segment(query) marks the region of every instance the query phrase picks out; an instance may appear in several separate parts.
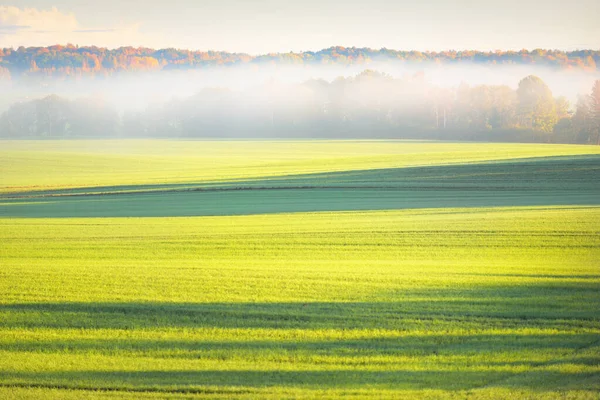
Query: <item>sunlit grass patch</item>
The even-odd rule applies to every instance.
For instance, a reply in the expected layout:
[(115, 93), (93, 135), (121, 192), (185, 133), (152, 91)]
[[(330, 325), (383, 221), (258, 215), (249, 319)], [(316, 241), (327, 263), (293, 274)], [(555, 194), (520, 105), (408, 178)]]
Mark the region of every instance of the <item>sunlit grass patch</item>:
[(0, 392), (18, 398), (42, 393), (47, 397), (89, 396), (114, 398), (161, 397), (312, 398), (365, 397), (464, 398), (557, 397), (565, 391), (571, 398), (590, 398), (598, 391), (600, 275), (599, 207), (533, 207), (527, 208), (432, 209), (367, 212), (309, 213), (194, 218), (0, 219), (1, 258), (0, 351)]

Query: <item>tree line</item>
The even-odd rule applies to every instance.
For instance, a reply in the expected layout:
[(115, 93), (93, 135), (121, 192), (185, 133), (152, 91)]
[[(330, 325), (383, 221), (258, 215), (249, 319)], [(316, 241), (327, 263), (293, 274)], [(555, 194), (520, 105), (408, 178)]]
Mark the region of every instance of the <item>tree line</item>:
[(14, 104), (0, 117), (0, 136), (7, 138), (145, 137), (176, 138), (238, 138), (243, 137), (302, 138), (392, 138), (548, 142), (600, 144), (600, 81), (596, 81), (589, 94), (579, 96), (574, 112), (566, 98), (554, 97), (548, 85), (539, 77), (531, 75), (521, 80), (516, 91), (507, 86), (464, 85), (451, 89), (437, 87), (426, 82), (422, 74), (416, 74), (409, 78), (398, 79), (372, 70), (366, 70), (357, 76), (346, 78), (341, 77), (333, 81), (312, 80), (299, 84), (282, 84), (270, 82), (250, 90), (234, 91), (227, 89), (207, 88), (190, 97), (154, 104), (144, 110), (119, 112), (102, 98), (88, 98), (72, 101), (54, 95), (39, 99)]
[(15, 79), (31, 77), (82, 76), (109, 76), (119, 72), (136, 71), (206, 68), (206, 67), (257, 64), (296, 64), (335, 64), (340, 65), (367, 64), (375, 61), (384, 62), (391, 61), (409, 63), (441, 63), (445, 64), (462, 63), (510, 65), (533, 65), (564, 69), (574, 68), (595, 71), (600, 68), (600, 51), (596, 50), (565, 51), (540, 49), (531, 50), (486, 52), (469, 50), (457, 51), (453, 50), (440, 52), (402, 51), (390, 49), (350, 48), (338, 46), (314, 52), (310, 51), (303, 52), (275, 53), (253, 56), (241, 53), (231, 53), (219, 51), (196, 51), (176, 49), (158, 49), (126, 47), (111, 49), (92, 46), (56, 45), (45, 47), (0, 48), (0, 79)]

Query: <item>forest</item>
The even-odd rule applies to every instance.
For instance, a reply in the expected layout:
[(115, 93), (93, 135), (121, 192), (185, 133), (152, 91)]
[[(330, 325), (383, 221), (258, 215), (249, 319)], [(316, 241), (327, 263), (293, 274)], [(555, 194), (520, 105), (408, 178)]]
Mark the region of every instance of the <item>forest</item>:
[(565, 97), (554, 97), (550, 88), (543, 80), (533, 74), (523, 78), (515, 91), (507, 86), (482, 85), (470, 86), (463, 84), (454, 88), (442, 88), (431, 84), (419, 73), (407, 78), (397, 78), (372, 70), (366, 70), (354, 77), (341, 77), (329, 82), (325, 80), (311, 80), (298, 84), (267, 82), (247, 90), (233, 90), (225, 88), (205, 88), (192, 96), (156, 102), (141, 110), (120, 110), (101, 96), (80, 98), (73, 100), (53, 95), (13, 104), (0, 118), (0, 137), (17, 139), (22, 138), (145, 137), (170, 138), (388, 138), (600, 144), (600, 81), (596, 81), (588, 94), (580, 95), (574, 109)]
[(430, 63), (447, 64), (472, 63), (477, 64), (542, 66), (559, 69), (577, 69), (595, 71), (600, 67), (600, 50), (583, 50), (569, 51), (538, 49), (531, 50), (486, 52), (470, 50), (459, 51), (453, 50), (437, 52), (405, 51), (386, 49), (332, 47), (318, 51), (275, 53), (256, 55), (218, 51), (201, 51), (183, 50), (171, 48), (158, 50), (147, 48), (124, 47), (113, 49), (91, 46), (78, 46), (69, 44), (44, 47), (36, 47), (0, 48), (0, 79), (24, 79), (90, 76), (105, 77), (124, 72), (188, 69), (195, 69), (220, 66), (259, 65), (267, 64), (284, 65), (306, 65), (310, 64), (325, 65), (334, 64), (339, 65), (368, 64), (372, 62), (400, 62), (410, 64)]

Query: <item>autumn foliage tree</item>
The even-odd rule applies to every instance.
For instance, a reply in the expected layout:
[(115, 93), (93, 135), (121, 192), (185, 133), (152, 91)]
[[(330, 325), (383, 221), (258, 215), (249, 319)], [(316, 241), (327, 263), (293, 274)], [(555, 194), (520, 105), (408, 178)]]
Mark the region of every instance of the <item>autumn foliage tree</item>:
[(79, 75), (104, 76), (129, 71), (188, 69), (249, 64), (299, 65), (326, 64), (346, 65), (367, 64), (371, 62), (398, 62), (408, 64), (434, 63), (439, 64), (455, 64), (459, 63), (499, 65), (535, 65), (558, 69), (578, 69), (586, 71), (597, 71), (600, 64), (600, 51), (588, 50), (566, 51), (538, 49), (533, 50), (484, 52), (471, 50), (457, 51), (453, 50), (437, 52), (403, 51), (383, 48), (377, 49), (336, 46), (318, 51), (275, 53), (253, 56), (247, 54), (216, 51), (195, 51), (169, 48), (156, 50), (142, 47), (124, 47), (113, 49), (91, 46), (55, 45), (46, 47), (26, 47), (0, 49), (0, 68), (6, 68), (14, 79), (38, 75), (46, 77)]

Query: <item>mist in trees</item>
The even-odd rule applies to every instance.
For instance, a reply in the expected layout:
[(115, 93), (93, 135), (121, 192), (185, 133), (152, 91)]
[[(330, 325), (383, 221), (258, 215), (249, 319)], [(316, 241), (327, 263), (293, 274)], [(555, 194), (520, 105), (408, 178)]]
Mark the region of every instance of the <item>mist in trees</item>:
[(595, 71), (600, 63), (600, 50), (587, 50), (565, 51), (543, 49), (487, 52), (470, 50), (426, 51), (404, 51), (384, 48), (378, 49), (336, 46), (316, 51), (277, 53), (257, 55), (219, 51), (195, 51), (171, 48), (161, 49), (126, 47), (111, 49), (94, 46), (78, 46), (69, 44), (37, 47), (0, 48), (0, 77), (19, 79), (59, 77), (96, 76), (102, 77), (138, 71), (203, 69), (209, 67), (220, 67), (247, 65), (365, 65), (376, 62), (399, 62), (405, 64), (435, 63), (439, 64), (528, 65), (545, 66), (556, 69), (578, 69)]
[(589, 94), (580, 95), (578, 99), (575, 112), (573, 116), (570, 120), (561, 120), (555, 129), (555, 133), (563, 139), (561, 140), (566, 140), (581, 143), (595, 144), (600, 145), (600, 80), (596, 80)]
[(0, 117), (0, 136), (8, 138), (58, 138), (81, 137), (115, 137), (120, 128), (120, 118), (115, 108), (101, 99), (87, 98), (70, 101), (55, 95), (51, 95), (40, 99), (14, 104)]
[(516, 90), (504, 85), (460, 85), (452, 88), (436, 86), (425, 80), (421, 72), (400, 79), (370, 69), (352, 77), (340, 77), (332, 80), (314, 79), (297, 84), (271, 81), (241, 90), (222, 88), (204, 88), (194, 95), (155, 103), (143, 109), (118, 110), (101, 96), (69, 100), (55, 95), (14, 104), (0, 117), (0, 136), (11, 138), (125, 137), (188, 138), (402, 138), (425, 139), (554, 142), (597, 144), (600, 140), (600, 81), (596, 81), (589, 94), (579, 96), (574, 112), (565, 97), (554, 97), (550, 87), (539, 77), (530, 74), (520, 81)]

